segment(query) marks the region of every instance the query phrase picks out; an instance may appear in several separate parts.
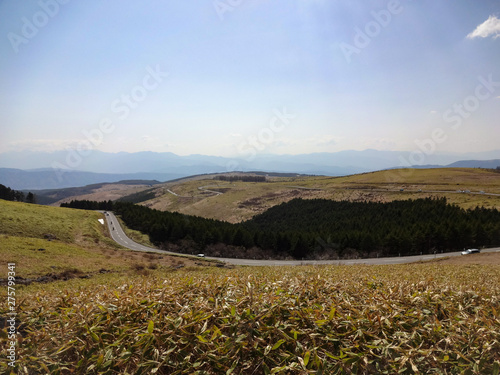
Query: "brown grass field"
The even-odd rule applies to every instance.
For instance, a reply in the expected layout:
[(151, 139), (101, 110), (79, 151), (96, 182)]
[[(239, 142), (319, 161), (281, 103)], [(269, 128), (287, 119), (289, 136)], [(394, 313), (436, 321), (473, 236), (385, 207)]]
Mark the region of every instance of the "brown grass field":
[[(450, 202), (465, 208), (480, 206), (491, 208), (500, 208), (500, 196), (488, 194), (500, 194), (500, 173), (489, 170), (466, 168), (445, 168), (441, 169), (407, 169), (383, 171), (340, 177), (309, 176), (291, 177), (269, 177), (266, 183), (230, 182), (219, 181), (212, 179), (218, 174), (190, 177), (174, 182), (169, 182), (154, 186), (156, 198), (141, 203), (152, 208), (173, 211), (233, 222), (239, 222), (250, 218), (277, 204), (296, 198), (312, 199), (317, 198), (337, 200), (386, 202), (398, 199), (413, 199), (431, 197), (446, 197)], [(58, 206), (63, 202), (68, 202), (74, 199), (97, 200), (114, 200), (152, 188), (148, 185), (134, 185), (109, 184), (95, 189), (84, 195), (76, 195), (56, 202), (51, 206)], [(468, 190), (472, 193), (457, 193), (458, 190), (464, 191)], [(217, 191), (224, 194), (218, 195), (210, 191)], [(233, 176), (239, 173), (228, 173)], [(169, 190), (178, 195), (173, 195)]]
[[(416, 169), (383, 171), (343, 177), (303, 177), (287, 178), (269, 177), (268, 182), (258, 183), (237, 181), (231, 182), (217, 181), (210, 177), (183, 180), (173, 183), (168, 183), (158, 187), (156, 191), (157, 197), (141, 204), (157, 209), (173, 211), (233, 222), (239, 222), (250, 218), (277, 204), (296, 198), (312, 199), (317, 198), (337, 200), (386, 202), (401, 199), (413, 199), (431, 197), (446, 197), (449, 202), (467, 208), (481, 206), (500, 209), (500, 196), (491, 194), (500, 194), (500, 173), (482, 169), (448, 168), (444, 169)], [(217, 195), (206, 190), (218, 191), (224, 194)], [(472, 192), (458, 194), (458, 190)], [(170, 193), (166, 189), (173, 191), (177, 196)]]
[(494, 252), (496, 253), (491, 253), (471, 254), (466, 256), (452, 257), (435, 260), (441, 264), (446, 264), (462, 266), (481, 265), (500, 265), (500, 252)]
[[(98, 219), (103, 217), (101, 213), (12, 202), (0, 200), (0, 264), (4, 265), (9, 262), (18, 264), (17, 277), (25, 279), (35, 279), (50, 275), (52, 279), (94, 276), (102, 272), (122, 273), (132, 275), (137, 273), (146, 274), (157, 269), (169, 270), (182, 267), (215, 266), (211, 263), (190, 257), (162, 255), (130, 251), (117, 245), (109, 236), (108, 228), (99, 223)], [(144, 235), (133, 231), (127, 231), (130, 236), (138, 239)]]
[[(219, 268), (216, 264), (198, 259), (131, 252), (118, 246), (110, 238), (106, 228), (99, 223), (101, 213), (0, 201), (0, 299), (8, 300), (7, 263), (15, 263), (16, 277), (13, 284), (16, 317), (14, 343), (16, 360), (12, 367), (2, 357), (0, 373), (15, 374), (302, 374), (497, 374), (500, 370), (500, 253), (483, 253), (407, 265), (369, 266), (320, 266)], [(369, 174), (350, 178), (277, 179), (267, 183), (217, 183), (212, 180), (193, 180), (168, 186), (172, 191), (191, 198), (167, 196), (170, 204), (207, 215), (235, 210), (231, 220), (238, 221), (274, 204), (300, 196), (307, 198), (324, 195), (341, 199), (393, 199), (415, 197), (424, 192), (413, 191), (408, 179), (401, 193), (399, 182), (377, 195), (382, 188), (381, 175)], [(455, 180), (471, 189), (495, 190), (495, 176), (455, 171)], [(10, 305), (0, 304), (0, 347), (9, 348), (13, 339), (6, 318)], [(480, 204), (480, 198), (495, 205), (499, 202), (479, 194), (476, 201), (458, 202), (466, 194), (448, 194), (458, 204)], [(146, 240), (142, 234), (127, 230), (128, 235), (140, 241)], [(199, 187), (224, 192), (221, 196), (203, 191)], [(411, 183), (418, 183), (417, 172)], [(443, 179), (436, 175), (436, 183)]]
[[(0, 372), (15, 374), (68, 374), (73, 373), (100, 374), (378, 374), (498, 374), (500, 367), (500, 269), (498, 265), (453, 265), (436, 262), (405, 265), (377, 266), (337, 266), (251, 267), (232, 269), (200, 268), (166, 272), (157, 270), (147, 275), (99, 275), (92, 279), (61, 281), (43, 285), (17, 286), (19, 333), (17, 337), (17, 362), (11, 373), (5, 361), (0, 363)], [(0, 330), (0, 345), (7, 346), (7, 330)], [(0, 314), (6, 313), (2, 305)]]
[(116, 183), (114, 184), (107, 184), (94, 189), (91, 189), (90, 193), (82, 195), (74, 195), (57, 201), (51, 204), (51, 206), (59, 207), (61, 203), (67, 203), (73, 200), (82, 200), (101, 201), (116, 200), (125, 196), (149, 189), (151, 188), (150, 185), (136, 185), (122, 184)]

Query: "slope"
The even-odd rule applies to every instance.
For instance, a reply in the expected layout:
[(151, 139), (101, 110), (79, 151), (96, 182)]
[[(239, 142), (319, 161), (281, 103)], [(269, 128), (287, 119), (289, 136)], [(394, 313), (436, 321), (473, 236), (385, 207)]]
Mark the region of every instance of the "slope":
[(267, 182), (219, 181), (215, 174), (158, 185), (154, 191), (156, 197), (143, 202), (143, 205), (156, 209), (173, 211), (228, 221), (233, 223), (246, 220), (278, 204), (297, 198), (320, 198), (334, 200), (385, 202), (396, 200), (434, 197), (438, 198), (446, 197), (449, 203), (454, 203), (463, 208), (482, 206), (489, 208), (500, 208), (500, 172), (493, 170), (462, 168), (443, 168), (439, 169), (403, 169), (374, 172), (342, 177), (308, 176), (286, 177), (267, 177)]
[(97, 220), (104, 216), (97, 212), (52, 207), (0, 200), (0, 264), (12, 262), (16, 264), (18, 278), (34, 279), (49, 275), (53, 279), (77, 277), (87, 277), (100, 272), (143, 272), (149, 269), (159, 269), (177, 264), (193, 265), (194, 261), (187, 259), (180, 260), (174, 257), (133, 252), (122, 248), (109, 238), (108, 229)]

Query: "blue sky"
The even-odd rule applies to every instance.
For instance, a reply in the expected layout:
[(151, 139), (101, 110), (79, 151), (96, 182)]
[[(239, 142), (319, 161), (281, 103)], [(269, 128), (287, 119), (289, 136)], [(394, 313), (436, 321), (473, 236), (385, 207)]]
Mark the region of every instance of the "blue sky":
[(500, 88), (500, 3), (496, 0), (420, 0), (360, 1), (352, 0), (240, 0), (143, 1), (5, 0), (0, 3), (0, 152), (27, 150), (96, 149), (109, 152), (138, 151), (173, 152), (180, 155), (197, 154), (237, 156), (252, 148), (262, 153), (293, 154), (367, 149), (412, 151), (421, 147), (437, 152), (470, 152), (499, 149)]

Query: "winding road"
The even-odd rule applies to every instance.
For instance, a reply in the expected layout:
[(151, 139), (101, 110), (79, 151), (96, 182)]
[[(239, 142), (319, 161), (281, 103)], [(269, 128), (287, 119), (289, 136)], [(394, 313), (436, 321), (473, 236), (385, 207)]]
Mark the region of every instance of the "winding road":
[[(412, 256), (385, 258), (375, 258), (344, 260), (269, 260), (247, 259), (223, 258), (205, 257), (204, 259), (221, 261), (232, 265), (253, 266), (287, 266), (310, 265), (352, 265), (356, 264), (375, 265), (400, 264), (430, 260), (439, 258), (455, 256), (460, 256), (462, 252), (453, 252), (437, 254)], [(145, 252), (156, 253), (166, 255), (187, 255), (151, 248), (137, 243), (127, 237), (120, 225), (114, 213), (101, 211), (104, 214), (112, 239), (120, 245), (131, 250)], [(500, 248), (494, 248), (481, 250), (483, 252), (500, 252)]]
[[(210, 186), (202, 186), (197, 189), (203, 192), (207, 192), (211, 193), (216, 196), (224, 194), (222, 192), (211, 190), (205, 189), (208, 187), (212, 187)], [(182, 198), (193, 198), (193, 196), (182, 196), (174, 192), (170, 189), (166, 189), (167, 192), (175, 196)]]

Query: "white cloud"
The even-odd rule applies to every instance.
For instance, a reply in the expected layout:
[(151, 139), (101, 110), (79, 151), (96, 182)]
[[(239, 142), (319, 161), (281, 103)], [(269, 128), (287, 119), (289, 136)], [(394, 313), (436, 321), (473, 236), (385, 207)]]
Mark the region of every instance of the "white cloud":
[(492, 36), (495, 39), (500, 37), (500, 20), (495, 16), (491, 15), (487, 20), (480, 25), (471, 33), (467, 35), (467, 39), (473, 39), (478, 37), (485, 38)]

